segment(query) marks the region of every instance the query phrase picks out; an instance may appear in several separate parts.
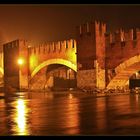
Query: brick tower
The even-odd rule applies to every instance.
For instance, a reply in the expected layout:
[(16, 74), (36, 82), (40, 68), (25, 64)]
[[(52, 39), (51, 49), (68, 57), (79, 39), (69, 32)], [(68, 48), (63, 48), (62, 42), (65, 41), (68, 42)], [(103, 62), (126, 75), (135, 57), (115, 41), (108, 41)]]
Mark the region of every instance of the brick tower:
[(105, 38), (106, 28), (106, 24), (95, 21), (91, 21), (91, 22), (81, 25), (78, 27), (77, 28), (77, 63), (78, 67), (77, 76), (77, 87), (80, 88), (87, 88), (91, 89), (96, 87), (100, 89), (106, 88), (105, 87)]
[(27, 41), (23, 40), (14, 40), (16, 41), (9, 42), (3, 45), (4, 55), (4, 86), (5, 90), (12, 89), (20, 90), (29, 88), (28, 87), (28, 48)]

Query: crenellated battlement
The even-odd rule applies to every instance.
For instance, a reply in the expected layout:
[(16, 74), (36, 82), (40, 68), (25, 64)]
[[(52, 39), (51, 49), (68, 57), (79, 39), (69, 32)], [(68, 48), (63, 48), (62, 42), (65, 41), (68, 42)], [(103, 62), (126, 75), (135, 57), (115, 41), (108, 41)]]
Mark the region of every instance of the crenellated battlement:
[(88, 34), (86, 35), (95, 34), (95, 31), (97, 33), (98, 31), (99, 35), (104, 35), (104, 33), (106, 30), (106, 24), (102, 22), (96, 21), (90, 21), (92, 22), (87, 22), (83, 24), (81, 24), (81, 25), (76, 27), (77, 29), (77, 34), (81, 35), (85, 35)]
[(110, 69), (114, 69), (115, 67), (119, 65), (124, 61), (136, 55), (140, 54), (140, 31), (137, 27), (136, 29), (132, 29), (126, 30), (120, 29), (114, 32), (115, 33), (110, 33), (105, 35), (106, 41), (106, 68)]
[(38, 53), (36, 54), (45, 53), (43, 54), (50, 53), (55, 53), (53, 52), (58, 53), (65, 52), (69, 50), (75, 50), (76, 48), (76, 40), (72, 39), (68, 40), (54, 42), (50, 42), (44, 43), (34, 46), (29, 47), (28, 50), (29, 48), (29, 52), (30, 54), (34, 54)]
[(132, 29), (126, 30), (120, 29), (116, 31), (113, 33), (109, 33), (105, 35), (106, 37), (106, 46), (110, 46), (110, 44), (120, 43), (123, 42), (136, 41), (140, 40), (140, 29), (136, 28), (137, 29)]
[(95, 22), (95, 26), (96, 34), (98, 31), (99, 35), (104, 36), (104, 33), (106, 33), (106, 24), (102, 22), (96, 21)]

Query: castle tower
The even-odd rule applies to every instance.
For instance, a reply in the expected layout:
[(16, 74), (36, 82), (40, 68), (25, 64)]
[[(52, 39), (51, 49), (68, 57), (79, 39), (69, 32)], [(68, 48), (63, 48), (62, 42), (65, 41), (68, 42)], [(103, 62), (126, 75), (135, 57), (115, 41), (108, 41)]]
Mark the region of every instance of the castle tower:
[(94, 88), (96, 87), (101, 89), (105, 88), (105, 38), (106, 28), (106, 24), (100, 23), (101, 22), (92, 21), (92, 22), (81, 25), (78, 27), (77, 28), (77, 63), (78, 67), (77, 76), (77, 87), (82, 88)]
[(3, 45), (4, 55), (4, 86), (5, 90), (15, 89), (17, 90), (28, 89), (28, 48), (27, 41), (23, 40), (17, 40), (10, 42)]

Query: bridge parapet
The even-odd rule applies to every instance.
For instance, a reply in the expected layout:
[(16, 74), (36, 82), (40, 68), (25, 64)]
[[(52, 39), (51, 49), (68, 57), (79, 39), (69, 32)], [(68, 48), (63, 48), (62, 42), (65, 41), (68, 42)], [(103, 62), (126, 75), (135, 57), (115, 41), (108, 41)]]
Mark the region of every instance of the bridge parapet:
[(34, 46), (29, 48), (28, 47), (30, 55), (33, 54), (37, 54), (37, 55), (41, 53), (49, 54), (50, 53), (55, 53), (53, 52), (58, 53), (65, 52), (69, 50), (76, 50), (76, 40), (72, 39), (68, 40), (54, 42), (50, 42), (37, 45), (39, 46)]
[(114, 68), (124, 61), (136, 55), (139, 55), (140, 53), (140, 31), (137, 27), (137, 29), (123, 30), (121, 29), (112, 34), (113, 33), (107, 34), (106, 35), (106, 65), (107, 63), (106, 67), (110, 69), (113, 68)]
[(85, 37), (85, 35), (89, 35), (90, 36), (92, 34), (96, 35), (95, 34), (95, 29), (98, 33), (99, 30), (99, 35), (102, 36), (104, 36), (104, 34), (106, 31), (106, 24), (102, 22), (98, 21), (95, 21), (91, 20), (93, 21), (87, 22), (76, 27), (77, 35), (80, 35), (82, 38), (82, 36)]
[[(76, 40), (72, 39), (69, 40), (60, 41), (54, 42), (50, 42), (41, 44), (37, 46), (35, 46), (28, 48), (29, 50), (29, 66), (30, 74), (40, 65), (42, 66), (42, 63), (44, 67), (46, 63), (47, 64), (53, 62), (59, 63), (59, 60), (61, 64), (63, 60), (68, 61), (64, 63), (70, 63), (72, 64), (70, 65), (75, 65), (75, 68), (77, 64), (76, 61)], [(50, 62), (46, 62), (47, 61), (48, 61)], [(69, 64), (65, 64), (67, 65)], [(54, 60), (56, 61), (53, 61)]]
[[(106, 80), (107, 84), (111, 79), (118, 74), (118, 71), (119, 69), (124, 67), (124, 65), (131, 65), (134, 61), (133, 59), (130, 61), (126, 61), (130, 59), (130, 58), (137, 58), (138, 55), (139, 57), (140, 51), (140, 31), (137, 27), (136, 29), (125, 30), (121, 29), (112, 34), (113, 33), (107, 34), (106, 35), (106, 70), (107, 75)], [(117, 66), (117, 70), (116, 68)], [(125, 62), (127, 63), (124, 63)]]
[(136, 41), (140, 40), (140, 29), (138, 28), (134, 28), (136, 29), (123, 30), (125, 29), (120, 29), (112, 33), (112, 32), (106, 34), (106, 44), (108, 47), (112, 45), (113, 44), (120, 42), (120, 43), (123, 42)]

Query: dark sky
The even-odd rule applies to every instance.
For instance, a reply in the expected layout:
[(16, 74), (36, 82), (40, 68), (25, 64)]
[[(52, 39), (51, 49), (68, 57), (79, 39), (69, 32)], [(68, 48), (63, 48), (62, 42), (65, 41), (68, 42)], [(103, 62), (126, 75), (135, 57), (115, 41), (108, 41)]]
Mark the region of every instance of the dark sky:
[(23, 38), (29, 40), (33, 43), (39, 43), (47, 41), (54, 41), (67, 39), (71, 38), (75, 38), (75, 27), (80, 24), (90, 20), (92, 19), (99, 20), (103, 21), (107, 23), (109, 29), (113, 29), (121, 27), (140, 27), (140, 5), (87, 5), (81, 4), (83, 5), (59, 5), (61, 4), (55, 5), (50, 5), (46, 4), (48, 5), (0, 5), (0, 44), (9, 41), (19, 38)]

